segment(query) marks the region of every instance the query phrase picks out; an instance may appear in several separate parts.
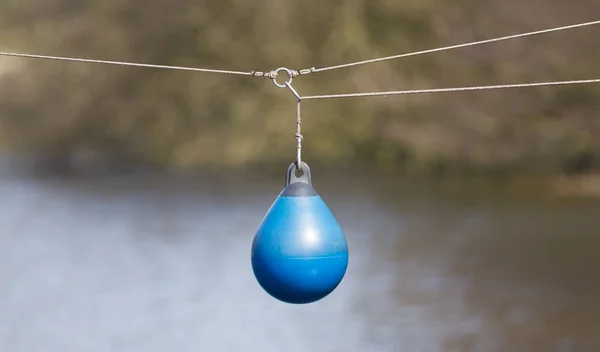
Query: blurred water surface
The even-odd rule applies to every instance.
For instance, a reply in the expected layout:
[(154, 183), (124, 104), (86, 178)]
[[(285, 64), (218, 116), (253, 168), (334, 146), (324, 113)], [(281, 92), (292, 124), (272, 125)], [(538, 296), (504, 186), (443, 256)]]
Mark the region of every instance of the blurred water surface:
[(506, 192), (496, 181), (482, 182), (485, 192), (470, 192), (469, 186), (441, 187), (435, 181), (403, 181), (382, 177), (376, 179), (314, 173), (313, 182), (348, 234), (351, 256), (347, 277), (333, 294), (314, 305), (296, 306), (280, 303), (267, 296), (254, 280), (250, 264), (250, 248), (255, 230), (282, 186), (283, 178), (251, 178), (232, 173), (208, 176), (142, 175), (43, 179), (3, 173), (0, 181), (0, 351), (12, 352), (129, 351), (291, 351), (600, 351), (599, 201), (592, 200), (553, 200), (540, 196), (519, 197), (523, 192)]

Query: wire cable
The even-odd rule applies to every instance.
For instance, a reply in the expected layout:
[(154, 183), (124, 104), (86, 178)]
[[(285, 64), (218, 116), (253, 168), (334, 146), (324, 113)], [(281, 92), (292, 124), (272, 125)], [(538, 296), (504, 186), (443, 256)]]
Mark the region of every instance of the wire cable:
[(5, 52), (0, 52), (0, 56), (28, 58), (64, 61), (79, 62), (127, 66), (166, 69), (214, 73), (251, 76), (255, 75), (255, 71), (249, 72), (236, 71), (213, 69), (199, 68), (176, 66), (159, 65), (114, 61), (88, 59), (64, 57), (28, 54)]
[[(531, 83), (503, 85), (447, 88), (437, 89), (425, 89), (379, 92), (321, 95), (314, 95), (301, 97), (291, 86), (292, 79), (299, 74), (305, 74), (379, 62), (400, 58), (466, 47), (535, 35), (595, 25), (600, 24), (600, 20), (583, 23), (547, 29), (473, 42), (414, 52), (380, 58), (321, 68), (313, 68), (297, 71), (281, 68), (271, 72), (249, 71), (238, 71), (202, 68), (137, 63), (127, 62), (52, 56), (7, 52), (0, 52), (0, 56), (41, 59), (114, 65), (153, 68), (225, 74), (264, 77), (271, 78), (279, 88), (289, 88), (298, 100), (331, 99), (376, 96), (381, 96), (451, 92), (531, 87), (565, 85), (573, 84), (599, 83), (600, 79), (595, 79), (571, 81)], [(277, 84), (276, 77), (281, 70), (287, 72), (289, 79), (285, 84)]]
[(344, 64), (321, 68), (313, 68), (300, 71), (304, 73), (319, 72), (349, 67), (379, 62), (395, 59), (449, 50), (454, 49), (467, 47), (496, 42), (512, 39), (519, 38), (541, 34), (554, 32), (600, 24), (600, 20), (553, 28), (518, 34), (501, 37), (455, 45), (420, 51), (401, 54), (397, 55), (374, 59)]
[(564, 85), (581, 84), (600, 83), (600, 79), (590, 79), (586, 80), (579, 80), (565, 81), (547, 82), (514, 84), (498, 85), (482, 86), (460, 87), (451, 88), (429, 89), (408, 90), (396, 91), (361, 93), (322, 95), (302, 96), (301, 100), (331, 99), (335, 99), (359, 97), (392, 96), (396, 95), (417, 94), (455, 92), (489, 90), (515, 88), (536, 87)]

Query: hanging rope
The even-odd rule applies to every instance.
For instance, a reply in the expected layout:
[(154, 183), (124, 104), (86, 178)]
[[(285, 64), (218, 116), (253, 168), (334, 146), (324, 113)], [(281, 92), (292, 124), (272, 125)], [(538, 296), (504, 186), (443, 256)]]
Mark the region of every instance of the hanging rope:
[(297, 126), (295, 135), (297, 143), (297, 163), (296, 167), (298, 171), (300, 171), (301, 163), (301, 155), (302, 143), (303, 137), (301, 133), (301, 100), (297, 100), (297, 120), (296, 124)]

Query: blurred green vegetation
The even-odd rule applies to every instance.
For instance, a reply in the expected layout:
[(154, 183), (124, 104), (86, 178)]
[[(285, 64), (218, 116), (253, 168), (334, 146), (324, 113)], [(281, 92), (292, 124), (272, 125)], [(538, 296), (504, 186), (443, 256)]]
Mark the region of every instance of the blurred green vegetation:
[[(593, 20), (600, 11), (600, 2), (589, 0), (545, 0), (484, 2), (460, 0), (379, 1), (357, 0), (343, 2), (210, 0), (205, 1), (101, 0), (6, 0), (0, 3), (0, 50), (147, 63), (264, 72), (283, 66), (295, 69), (320, 67)], [(262, 78), (8, 58), (0, 58), (0, 148), (9, 155), (38, 155), (61, 158), (79, 154), (131, 160), (169, 166), (239, 166), (292, 160), (295, 155), (295, 101), (290, 92), (275, 87), (268, 79)], [(327, 101), (303, 102), (304, 157), (307, 161), (333, 164), (370, 163), (382, 168), (399, 168), (417, 172), (461, 169), (502, 171), (543, 170), (554, 172), (590, 170), (600, 165), (600, 85), (577, 86)], [(591, 27), (298, 77), (293, 84), (303, 95), (597, 78), (600, 70), (599, 28)]]

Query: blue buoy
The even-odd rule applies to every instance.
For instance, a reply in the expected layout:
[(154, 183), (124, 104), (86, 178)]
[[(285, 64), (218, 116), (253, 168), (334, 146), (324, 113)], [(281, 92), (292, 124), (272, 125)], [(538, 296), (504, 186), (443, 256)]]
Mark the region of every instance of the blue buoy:
[(266, 214), (253, 241), (251, 258), (254, 275), (263, 289), (273, 297), (283, 302), (293, 304), (305, 304), (317, 301), (325, 297), (335, 290), (345, 275), (349, 260), (347, 243), (345, 235), (331, 211), (314, 189), (311, 182), (310, 169), (303, 161), (300, 165), (301, 176), (296, 176), (296, 164), (292, 163), (288, 169), (285, 187)]

